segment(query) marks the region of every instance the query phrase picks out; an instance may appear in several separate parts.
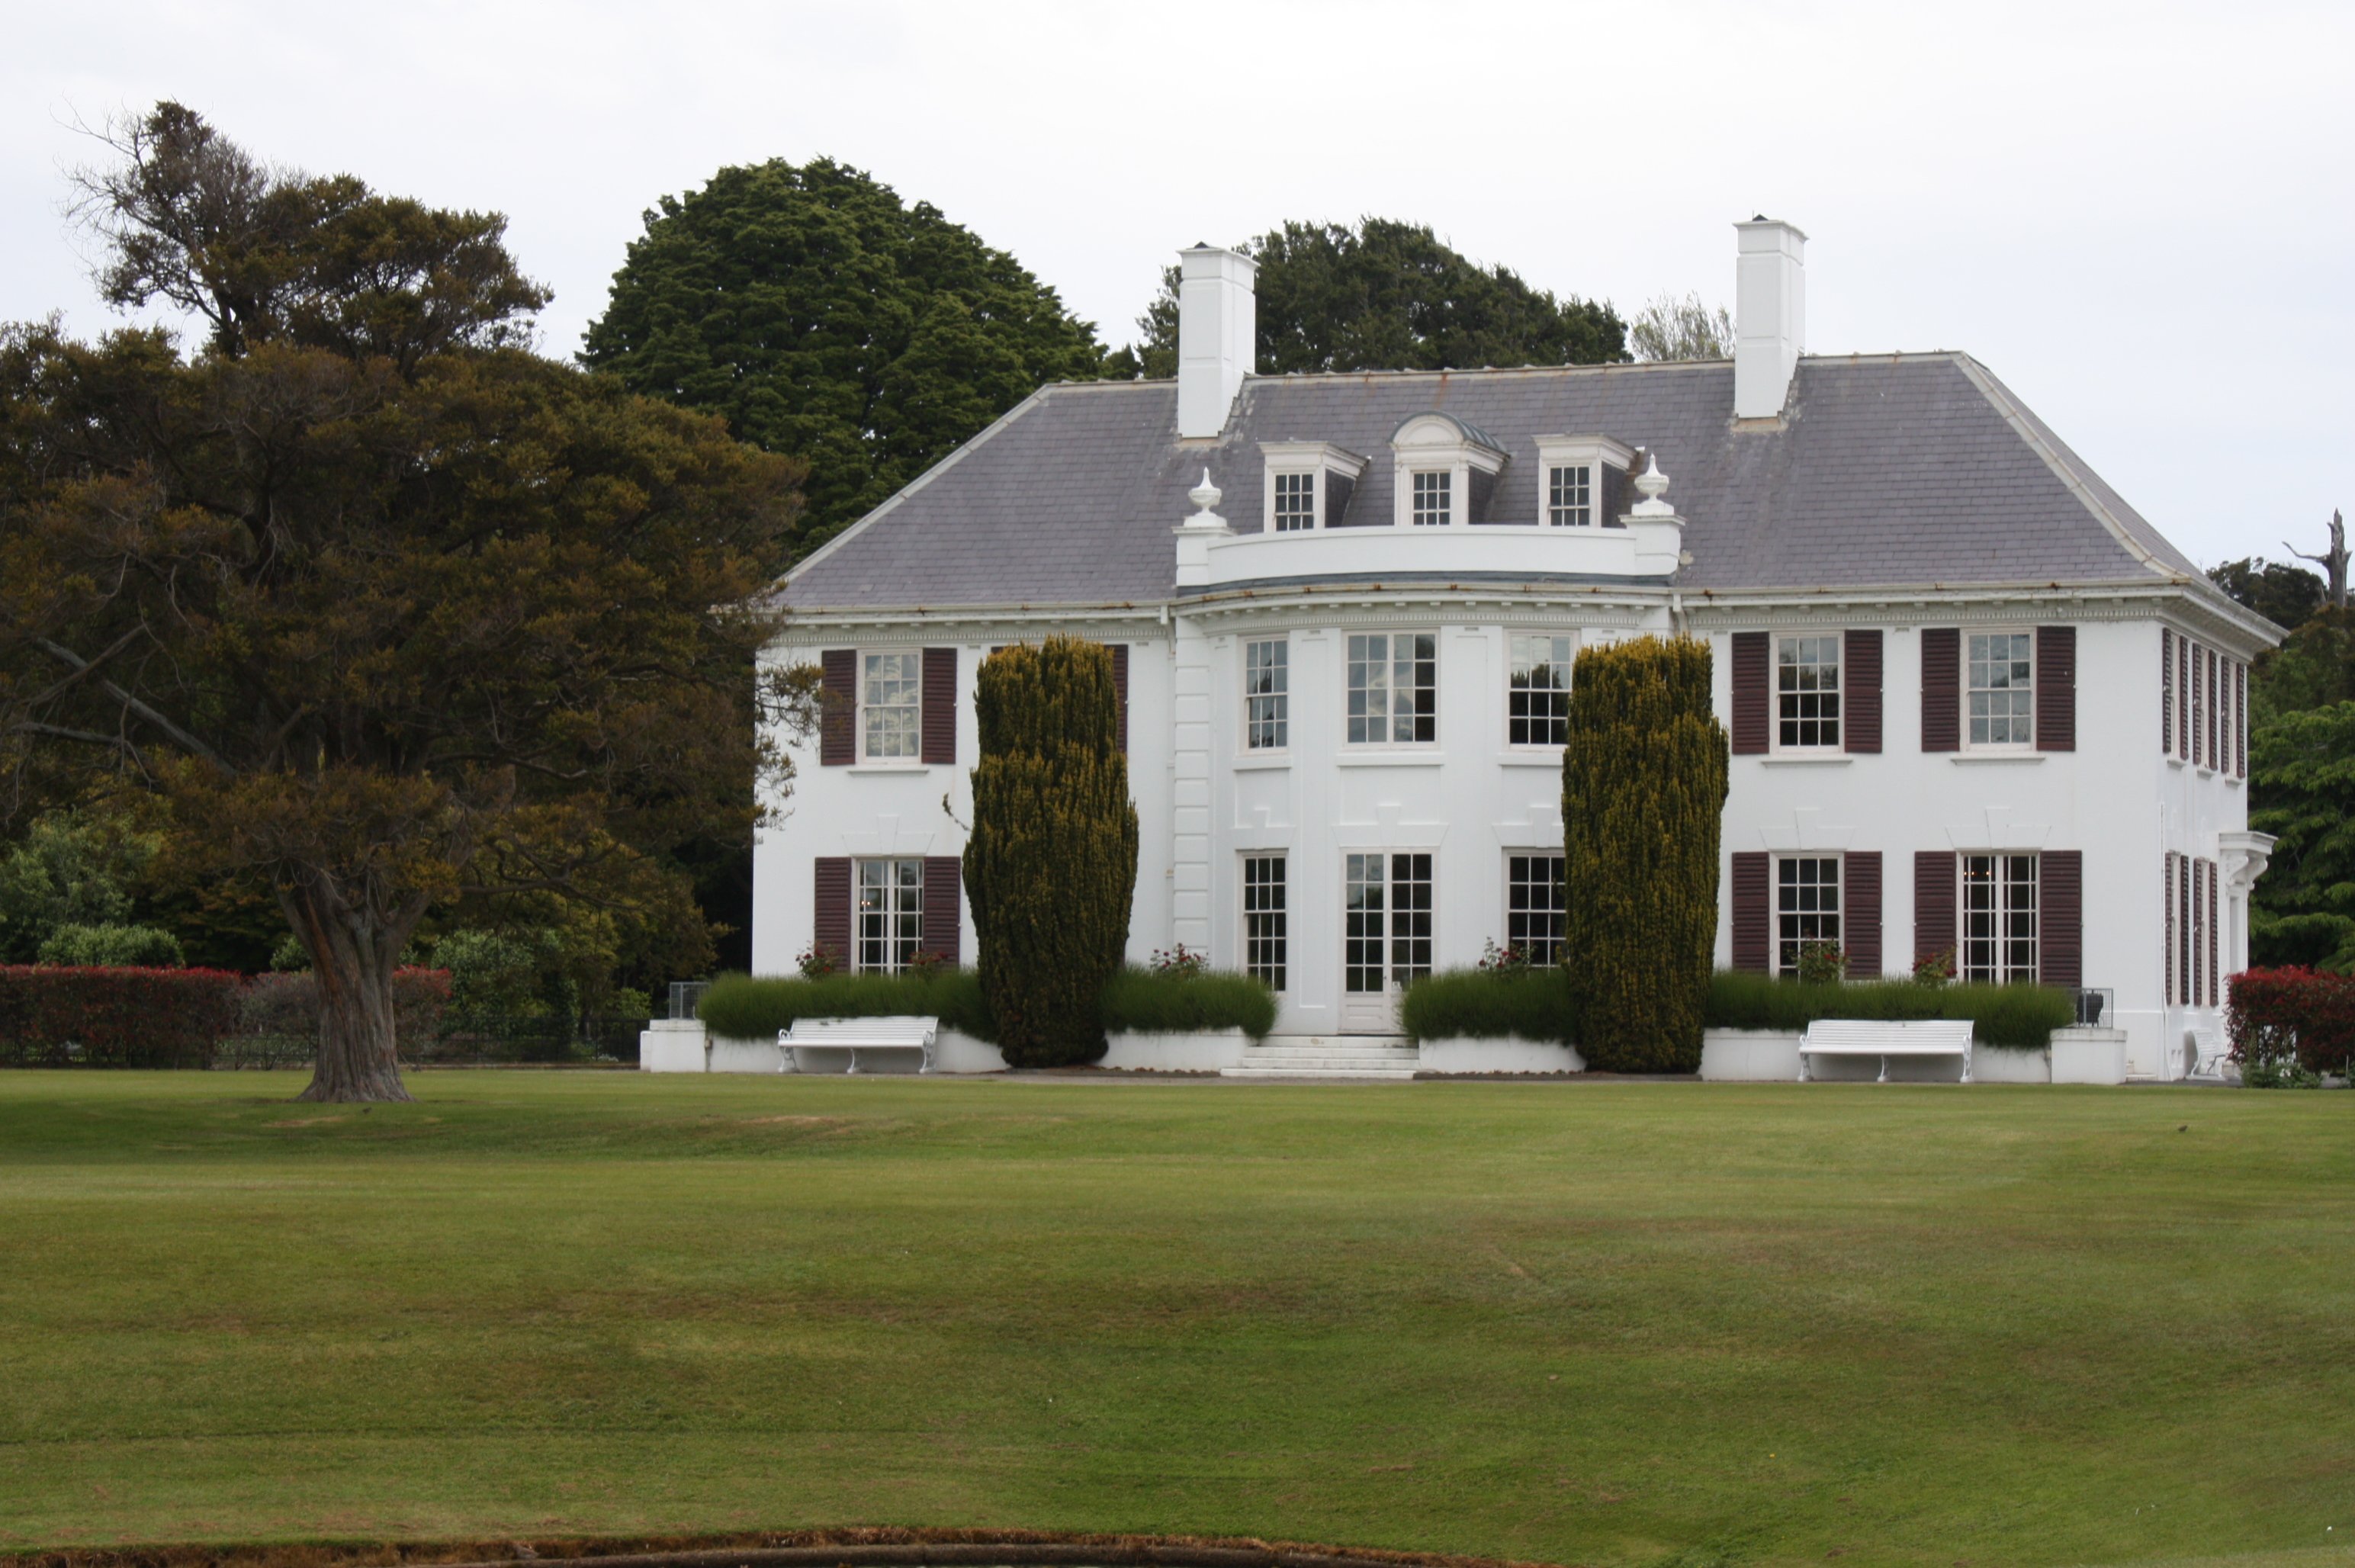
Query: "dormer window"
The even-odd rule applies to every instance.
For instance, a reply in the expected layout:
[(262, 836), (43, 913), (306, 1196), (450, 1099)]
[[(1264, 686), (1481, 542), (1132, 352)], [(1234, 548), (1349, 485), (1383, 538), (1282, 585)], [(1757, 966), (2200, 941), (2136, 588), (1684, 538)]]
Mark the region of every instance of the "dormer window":
[(1391, 438), (1394, 465), (1394, 525), (1403, 527), (1454, 527), (1488, 522), (1490, 498), (1507, 457), (1500, 443), (1477, 428), (1444, 412), (1433, 411), (1412, 416), (1398, 427)]
[(1416, 471), (1412, 474), (1412, 525), (1417, 527), (1447, 527), (1452, 523), (1452, 472), (1445, 470)]
[(1540, 436), (1536, 439), (1540, 455), (1537, 517), (1547, 527), (1618, 526), (1626, 474), (1635, 454), (1630, 447), (1607, 437)]
[(1263, 526), (1267, 532), (1284, 533), (1342, 526), (1358, 477), (1368, 460), (1322, 442), (1262, 443), (1266, 466), (1266, 507)]

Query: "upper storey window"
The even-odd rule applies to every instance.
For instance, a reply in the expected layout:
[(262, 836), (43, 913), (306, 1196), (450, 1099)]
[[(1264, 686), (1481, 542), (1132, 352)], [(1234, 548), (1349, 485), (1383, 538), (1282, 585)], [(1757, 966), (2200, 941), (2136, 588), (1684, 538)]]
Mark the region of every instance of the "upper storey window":
[(1967, 742), (1973, 748), (2026, 748), (2033, 745), (2033, 637), (2027, 631), (1972, 633), (1967, 636)]
[(1262, 443), (1266, 467), (1266, 506), (1262, 526), (1267, 532), (1294, 532), (1342, 526), (1356, 485), (1367, 460), (1323, 442)]
[(922, 725), (922, 654), (917, 650), (865, 653), (861, 681), (859, 730), (863, 759), (874, 762), (900, 761), (913, 762), (920, 758)]
[(1606, 437), (1550, 435), (1538, 437), (1537, 518), (1543, 526), (1567, 528), (1619, 526), (1620, 501), (1634, 453), (1627, 445)]
[(1785, 636), (1778, 639), (1776, 677), (1777, 748), (1785, 750), (1837, 750), (1840, 744), (1840, 662), (1843, 638), (1838, 634), (1819, 636)]
[(1392, 434), (1395, 527), (1455, 527), (1489, 522), (1490, 500), (1506, 460), (1501, 445), (1485, 432), (1448, 414), (1433, 411), (1410, 416)]

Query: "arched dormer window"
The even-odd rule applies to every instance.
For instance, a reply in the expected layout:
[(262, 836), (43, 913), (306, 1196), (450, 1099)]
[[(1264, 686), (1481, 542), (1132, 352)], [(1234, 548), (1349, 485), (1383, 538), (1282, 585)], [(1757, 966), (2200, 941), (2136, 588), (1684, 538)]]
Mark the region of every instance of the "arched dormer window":
[(1507, 457), (1501, 444), (1477, 427), (1436, 411), (1411, 416), (1397, 428), (1391, 440), (1394, 461), (1394, 525), (1401, 527), (1458, 527), (1487, 521), (1489, 503)]

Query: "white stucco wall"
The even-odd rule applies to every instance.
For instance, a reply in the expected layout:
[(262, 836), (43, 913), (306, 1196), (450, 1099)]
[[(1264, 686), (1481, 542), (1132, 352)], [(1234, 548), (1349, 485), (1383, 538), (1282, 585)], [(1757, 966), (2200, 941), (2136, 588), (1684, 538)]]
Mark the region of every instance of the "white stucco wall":
[[(2246, 828), (2246, 788), (2221, 773), (2160, 755), (2159, 630), (2185, 602), (2157, 587), (2131, 595), (2020, 594), (2009, 601), (1687, 605), (1658, 590), (1605, 586), (1550, 592), (1465, 589), (1219, 597), (1175, 611), (907, 619), (883, 628), (805, 621), (773, 657), (813, 661), (822, 647), (958, 647), (957, 765), (824, 768), (803, 744), (788, 816), (762, 832), (756, 848), (755, 972), (787, 974), (812, 935), (814, 861), (820, 856), (959, 854), (977, 743), (971, 701), (977, 667), (990, 647), (1058, 630), (1130, 645), (1130, 777), (1143, 827), (1131, 958), (1181, 940), (1225, 967), (1240, 964), (1240, 862), (1245, 854), (1280, 849), (1289, 857), (1289, 966), (1276, 1032), (1301, 1035), (1340, 1031), (1342, 857), (1355, 849), (1427, 849), (1434, 855), (1435, 967), (1467, 965), (1505, 932), (1506, 855), (1516, 849), (1560, 852), (1558, 754), (1517, 752), (1506, 743), (1508, 640), (1514, 632), (1574, 632), (1587, 644), (1685, 624), (1713, 644), (1719, 715), (1729, 715), (1732, 633), (1883, 630), (1882, 752), (1826, 758), (1734, 757), (1722, 850), (1881, 852), (1883, 967), (1902, 974), (1913, 962), (1915, 851), (2077, 849), (2083, 853), (2083, 985), (2115, 989), (2134, 1075), (2179, 1076), (2185, 1030), (2219, 1029), (2213, 1009), (2168, 1008), (2162, 996), (2162, 855), (2169, 849), (2222, 861), (2217, 836)], [(1921, 752), (1921, 627), (2077, 628), (2076, 751), (2002, 756)], [(1344, 747), (1346, 639), (1364, 629), (1438, 633), (1438, 742), (1396, 750)], [(1278, 756), (1242, 748), (1241, 644), (1276, 634), (1289, 637), (1291, 745)], [(2244, 921), (2229, 889), (2220, 901), (2223, 971), (2244, 964)], [(2245, 659), (2257, 645), (2208, 622), (2197, 635)], [(1721, 912), (1717, 961), (1731, 961), (1730, 923)], [(976, 946), (967, 911), (961, 943), (969, 964)]]

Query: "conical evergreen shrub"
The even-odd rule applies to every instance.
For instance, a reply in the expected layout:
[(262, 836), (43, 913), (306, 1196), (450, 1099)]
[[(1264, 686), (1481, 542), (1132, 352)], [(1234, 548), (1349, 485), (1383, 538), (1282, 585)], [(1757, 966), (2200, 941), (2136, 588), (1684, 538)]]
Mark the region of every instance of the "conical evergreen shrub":
[(1007, 1062), (1016, 1066), (1063, 1065), (1097, 1060), (1104, 1050), (1101, 992), (1124, 957), (1137, 864), (1138, 824), (1119, 743), (1118, 700), (1111, 654), (1099, 645), (1057, 635), (1039, 646), (1009, 646), (983, 662), (978, 677), (979, 760), (973, 775), (974, 818), (963, 874), (977, 929), (979, 978)]
[(1710, 649), (1700, 639), (1646, 637), (1581, 651), (1574, 665), (1563, 773), (1566, 900), (1564, 959), (1579, 1019), (1579, 1050), (1591, 1069), (1627, 1072), (1697, 1072), (1717, 923), (1721, 825), (1729, 773), (1727, 735), (1710, 709)]

